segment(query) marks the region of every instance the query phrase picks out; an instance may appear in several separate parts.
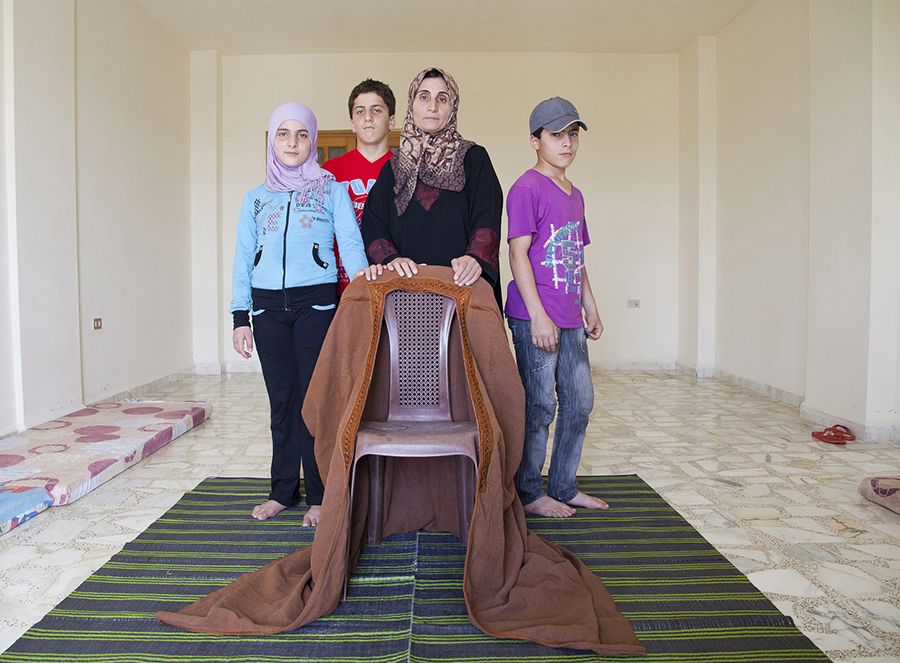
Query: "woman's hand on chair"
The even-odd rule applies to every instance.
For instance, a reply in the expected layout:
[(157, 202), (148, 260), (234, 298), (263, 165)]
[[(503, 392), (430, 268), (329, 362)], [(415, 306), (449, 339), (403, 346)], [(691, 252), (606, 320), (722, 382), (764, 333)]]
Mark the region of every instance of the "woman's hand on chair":
[(374, 280), (384, 272), (384, 268), (380, 263), (375, 265), (370, 265), (363, 269), (355, 271), (353, 278), (354, 280), (363, 274), (368, 282)]
[(396, 271), (401, 276), (412, 277), (418, 273), (416, 262), (408, 258), (402, 257), (398, 257), (388, 263), (387, 268), (392, 271)]
[(475, 283), (482, 273), (482, 268), (478, 261), (473, 257), (469, 255), (464, 255), (458, 258), (455, 258), (450, 262), (454, 272), (454, 282), (458, 285), (465, 286), (469, 286)]

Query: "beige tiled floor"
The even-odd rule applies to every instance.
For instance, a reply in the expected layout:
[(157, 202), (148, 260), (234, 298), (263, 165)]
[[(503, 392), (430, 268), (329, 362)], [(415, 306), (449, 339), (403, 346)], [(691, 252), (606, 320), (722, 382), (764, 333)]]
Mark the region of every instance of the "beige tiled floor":
[[(672, 504), (835, 660), (872, 663), (900, 662), (900, 515), (862, 499), (856, 491), (862, 477), (878, 474), (900, 476), (900, 447), (884, 443), (854, 442), (842, 448), (817, 442), (808, 433), (817, 427), (799, 417), (797, 410), (721, 381), (668, 372), (595, 372), (596, 402), (582, 460), (582, 474), (637, 473)], [(267, 476), (270, 449), (264, 388), (260, 374), (186, 377), (145, 396), (160, 399), (208, 399), (214, 402), (213, 418), (70, 506), (52, 508), (0, 538), (0, 652), (114, 554), (206, 476)]]

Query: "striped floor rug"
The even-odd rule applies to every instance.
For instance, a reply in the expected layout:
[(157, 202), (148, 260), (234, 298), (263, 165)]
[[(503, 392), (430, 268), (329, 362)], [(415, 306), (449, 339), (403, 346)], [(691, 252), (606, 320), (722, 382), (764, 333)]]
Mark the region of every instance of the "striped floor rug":
[[(468, 623), (461, 587), (464, 549), (453, 536), (420, 532), (387, 538), (380, 546), (365, 548), (346, 600), (332, 615), (285, 635), (229, 636), (188, 633), (158, 624), (152, 617), (156, 610), (175, 610), (313, 539), (310, 531), (301, 528), (302, 512), (292, 509), (269, 521), (254, 521), (247, 514), (269, 492), (267, 479), (210, 478), (185, 495), (174, 507), (100, 569), (1, 656), (0, 662), (60, 661), (67, 663), (355, 663), (360, 662), (485, 663), (601, 663), (623, 659), (487, 637)], [(740, 573), (654, 491), (636, 476), (578, 478), (583, 490), (603, 497), (612, 507), (607, 513), (582, 510), (568, 520), (529, 518), (530, 528), (577, 553), (605, 582), (621, 611), (630, 618), (653, 663), (780, 663), (829, 660)]]

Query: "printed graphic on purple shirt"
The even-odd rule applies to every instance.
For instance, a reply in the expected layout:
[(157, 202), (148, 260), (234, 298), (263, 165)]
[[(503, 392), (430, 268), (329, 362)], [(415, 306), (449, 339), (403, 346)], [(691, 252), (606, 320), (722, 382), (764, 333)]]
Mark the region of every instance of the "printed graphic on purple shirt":
[(584, 267), (584, 249), (579, 230), (579, 223), (571, 222), (558, 229), (554, 228), (554, 224), (550, 222), (550, 236), (544, 243), (545, 257), (541, 265), (552, 271), (552, 282), (555, 289), (568, 293), (576, 293), (580, 305), (582, 274)]

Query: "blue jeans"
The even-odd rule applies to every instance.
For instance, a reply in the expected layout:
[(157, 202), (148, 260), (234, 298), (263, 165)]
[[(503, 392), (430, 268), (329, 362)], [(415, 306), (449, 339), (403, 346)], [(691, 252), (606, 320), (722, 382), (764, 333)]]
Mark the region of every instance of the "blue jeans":
[(537, 348), (532, 341), (529, 320), (508, 318), (516, 353), (518, 369), (523, 383), (526, 400), (526, 415), (523, 457), (514, 479), (522, 504), (528, 504), (544, 496), (542, 485), (542, 471), (545, 460), (550, 424), (553, 420), (559, 397), (559, 416), (556, 424), (548, 478), (548, 495), (558, 501), (567, 502), (578, 494), (578, 485), (575, 478), (580, 458), (586, 429), (593, 406), (594, 394), (586, 342), (587, 338), (584, 328), (558, 329), (559, 341), (555, 350), (550, 352)]

